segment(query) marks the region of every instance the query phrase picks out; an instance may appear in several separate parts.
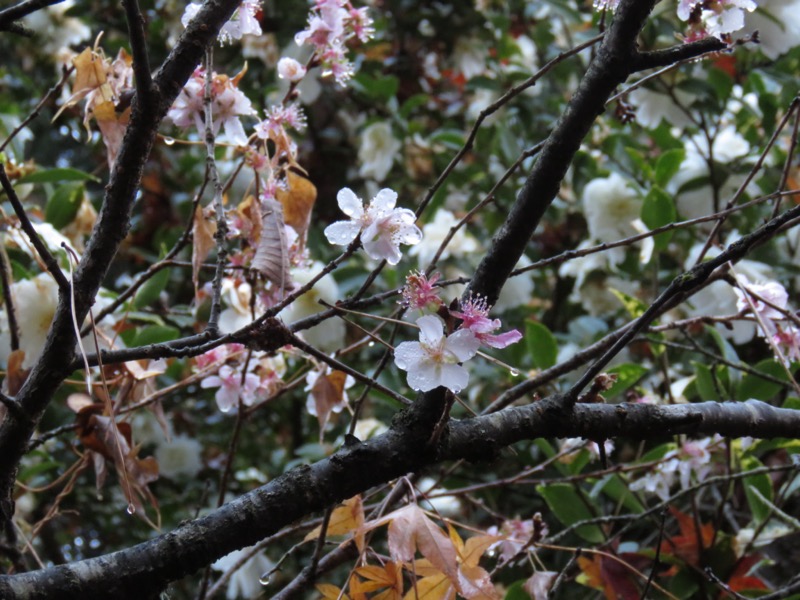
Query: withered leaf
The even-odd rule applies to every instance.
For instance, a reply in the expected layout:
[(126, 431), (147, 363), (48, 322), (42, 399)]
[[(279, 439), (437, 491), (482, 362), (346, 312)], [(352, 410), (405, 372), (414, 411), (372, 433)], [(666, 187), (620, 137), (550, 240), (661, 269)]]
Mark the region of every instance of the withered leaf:
[(267, 199), (265, 203), (262, 221), (262, 227), (261, 238), (253, 260), (253, 268), (257, 270), (282, 290), (286, 289), (291, 285), (290, 266), (288, 251), (288, 244), (284, 224), (282, 207), (280, 203), (273, 199)]
[(309, 179), (290, 168), (286, 172), (287, 189), (277, 188), (276, 197), (283, 207), (284, 222), (295, 230), (301, 239), (308, 229), (311, 215), (317, 196), (317, 189)]

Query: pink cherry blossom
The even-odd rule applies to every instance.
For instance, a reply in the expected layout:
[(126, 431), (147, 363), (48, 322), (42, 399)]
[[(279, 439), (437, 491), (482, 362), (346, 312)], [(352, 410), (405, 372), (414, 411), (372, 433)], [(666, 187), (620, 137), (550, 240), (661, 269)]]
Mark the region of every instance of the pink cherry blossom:
[[(740, 275), (736, 278), (740, 286), (734, 288), (737, 298), (737, 309), (741, 311), (754, 312), (760, 322), (764, 324), (771, 335), (775, 330), (774, 320), (780, 320), (785, 317), (779, 309), (786, 309), (788, 300), (788, 293), (782, 284), (774, 281), (770, 281), (763, 284), (754, 284), (749, 282), (745, 276)], [(746, 295), (742, 290), (748, 291)]]
[(482, 344), (491, 347), (501, 349), (519, 341), (522, 337), (521, 333), (515, 329), (501, 334), (491, 333), (502, 326), (501, 321), (497, 319), (488, 319), (489, 308), (485, 299), (480, 297), (473, 297), (462, 303), (460, 312), (452, 310), (451, 315), (462, 320), (461, 329), (471, 330)]
[(791, 326), (784, 328), (778, 326), (776, 332), (772, 337), (773, 342), (783, 353), (783, 359), (788, 365), (792, 362), (800, 361), (800, 331), (797, 327)]
[(200, 386), (205, 389), (215, 387), (219, 388), (215, 394), (215, 399), (221, 412), (226, 413), (237, 406), (240, 399), (247, 406), (251, 406), (257, 399), (257, 393), (260, 383), (259, 377), (252, 373), (246, 373), (243, 380), (241, 371), (228, 365), (223, 365), (220, 369), (218, 375), (207, 377), (202, 380)]
[(384, 259), (391, 265), (397, 264), (402, 256), (399, 248), (400, 244), (409, 245), (417, 244), (422, 238), (422, 233), (415, 223), (416, 217), (410, 209), (395, 208), (397, 193), (389, 189), (381, 189), (365, 210), (362, 200), (349, 188), (344, 188), (338, 193), (337, 198), (340, 209), (349, 217), (350, 221), (338, 221), (328, 226), (324, 231), (329, 243), (346, 246), (353, 242), (359, 234), (365, 251), (369, 257), (376, 260)]
[(402, 299), (399, 303), (407, 308), (416, 309), (423, 313), (428, 312), (435, 312), (443, 303), (438, 294), (438, 289), (433, 286), (442, 276), (438, 273), (434, 273), (429, 280), (422, 272), (413, 272), (406, 276), (406, 284), (402, 291)]
[[(247, 144), (248, 137), (245, 133), (239, 117), (254, 115), (255, 112), (249, 99), (238, 89), (237, 84), (241, 74), (233, 78), (213, 73), (211, 89), (212, 130), (215, 135), (223, 128), (228, 142), (242, 146)], [(177, 127), (188, 127), (194, 125), (200, 134), (205, 131), (204, 110), (204, 84), (205, 72), (201, 69), (197, 69), (190, 78), (166, 115)]]
[[(262, 30), (257, 15), (261, 8), (261, 4), (259, 0), (245, 0), (235, 12), (229, 21), (223, 25), (218, 35), (218, 40), (222, 46), (235, 40), (239, 40), (245, 35), (262, 35)], [(189, 23), (198, 13), (202, 5), (199, 3), (189, 3), (186, 7), (183, 15), (181, 19), (182, 24), (187, 27)]]
[(296, 82), (301, 80), (306, 74), (306, 67), (293, 58), (287, 57), (283, 57), (278, 61), (277, 68), (278, 76), (291, 82)]
[(469, 374), (465, 368), (458, 364), (472, 358), (476, 353), (480, 343), (470, 330), (460, 330), (449, 336), (445, 336), (441, 320), (435, 316), (429, 315), (416, 320), (420, 330), (419, 342), (405, 342), (398, 345), (394, 353), (395, 364), (401, 369), (408, 372), (407, 380), (412, 389), (425, 392), (443, 386), (458, 394), (469, 382)]

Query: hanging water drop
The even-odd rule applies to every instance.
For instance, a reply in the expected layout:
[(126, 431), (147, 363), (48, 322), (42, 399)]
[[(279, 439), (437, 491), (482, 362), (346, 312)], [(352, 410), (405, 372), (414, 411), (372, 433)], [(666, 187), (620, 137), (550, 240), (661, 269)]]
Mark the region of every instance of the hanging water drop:
[(129, 503), (126, 510), (129, 515), (131, 515), (135, 514), (136, 510), (136, 509), (133, 503), (131, 503), (133, 502)]
[(271, 582), (271, 578), (273, 571), (268, 571), (260, 576), (259, 579), (259, 583), (263, 586), (269, 586)]
[(166, 145), (171, 146), (175, 144), (175, 140), (174, 138), (165, 136), (163, 139), (163, 140)]
[(370, 348), (375, 346), (375, 342), (374, 341), (370, 341), (368, 344), (368, 348), (369, 346)]
[(521, 374), (520, 373), (517, 369), (511, 369), (510, 372), (509, 372), (512, 377), (517, 377)]

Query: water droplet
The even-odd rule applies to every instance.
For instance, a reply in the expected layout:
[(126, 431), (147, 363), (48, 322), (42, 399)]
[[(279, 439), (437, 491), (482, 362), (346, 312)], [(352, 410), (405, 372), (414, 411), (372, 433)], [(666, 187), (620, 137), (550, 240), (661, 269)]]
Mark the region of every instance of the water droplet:
[(510, 371), (510, 375), (513, 377), (517, 377), (521, 374), (520, 373), (519, 371), (515, 369), (511, 369)]
[(267, 572), (263, 574), (259, 577), (259, 583), (263, 586), (269, 586), (271, 582), (271, 578), (273, 571), (274, 573), (274, 568), (273, 570)]
[(375, 342), (374, 341), (371, 341), (368, 343), (368, 347), (373, 347), (375, 346)]
[(127, 509), (126, 509), (128, 514), (132, 515), (135, 514), (136, 510), (136, 509), (132, 502), (128, 504)]
[(164, 137), (163, 140), (166, 145), (171, 146), (175, 144), (175, 139), (171, 137)]

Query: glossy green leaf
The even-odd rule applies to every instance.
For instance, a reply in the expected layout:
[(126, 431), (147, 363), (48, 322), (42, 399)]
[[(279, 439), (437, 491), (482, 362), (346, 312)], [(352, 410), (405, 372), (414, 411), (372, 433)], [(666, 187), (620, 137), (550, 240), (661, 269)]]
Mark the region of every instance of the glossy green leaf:
[[(553, 513), (560, 522), (568, 526), (581, 521), (591, 519), (595, 517), (572, 486), (568, 484), (558, 483), (554, 484), (537, 486), (537, 492), (542, 496)], [(598, 525), (584, 525), (576, 529), (576, 533), (585, 540), (592, 543), (601, 543), (606, 539)]]
[(534, 365), (538, 368), (545, 369), (553, 366), (556, 362), (558, 351), (558, 345), (556, 339), (547, 327), (541, 323), (528, 320), (525, 325), (525, 341)]
[(85, 191), (83, 184), (68, 183), (58, 187), (48, 199), (45, 209), (45, 220), (53, 225), (56, 229), (60, 229), (66, 226), (73, 221), (83, 201)]
[(24, 176), (17, 181), (21, 184), (26, 183), (49, 183), (72, 182), (83, 182), (88, 181), (99, 182), (100, 180), (92, 174), (73, 168), (55, 168), (49, 169), (37, 170)]

